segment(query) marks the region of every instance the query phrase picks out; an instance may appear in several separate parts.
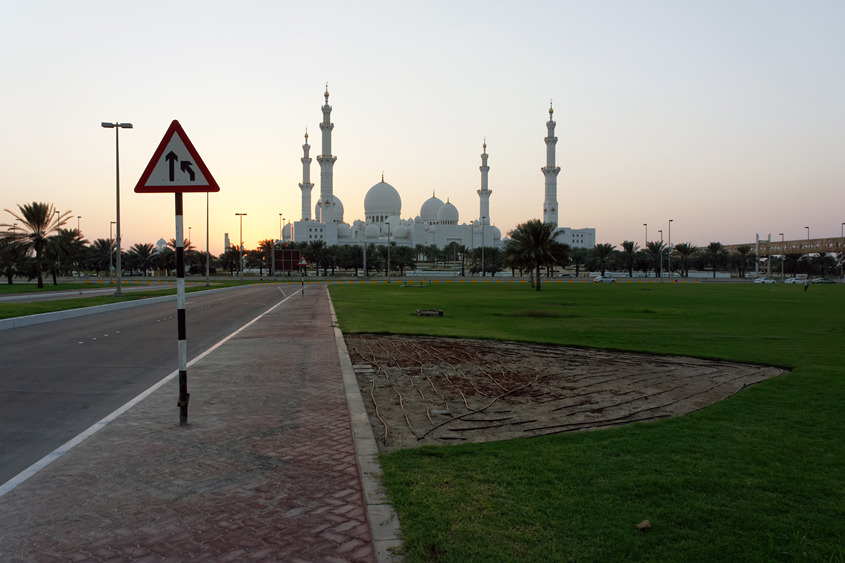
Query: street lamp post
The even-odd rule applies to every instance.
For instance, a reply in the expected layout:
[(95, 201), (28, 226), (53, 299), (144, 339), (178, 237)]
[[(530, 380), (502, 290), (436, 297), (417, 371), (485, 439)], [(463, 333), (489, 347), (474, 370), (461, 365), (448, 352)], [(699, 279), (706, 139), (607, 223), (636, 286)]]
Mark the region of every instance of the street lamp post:
[(667, 252), (668, 268), (667, 277), (671, 278), (671, 251), (672, 247), (671, 240), (671, 224), (673, 221), (673, 219), (669, 219), (668, 224), (668, 245)]
[(77, 216), (77, 233), (80, 238), (81, 238), (81, 233), (80, 222), (81, 216)]
[(658, 232), (660, 233), (660, 240), (661, 244), (659, 250), (659, 268), (658, 277), (662, 279), (662, 263), (663, 241), (663, 230), (659, 228)]
[(784, 233), (779, 233), (779, 234), (782, 238), (782, 249), (783, 253), (781, 256), (781, 260), (782, 280), (785, 280), (784, 273), (785, 251), (785, 244)]
[(116, 287), (115, 296), (121, 296), (121, 240), (120, 217), (120, 184), (119, 161), (119, 129), (124, 128), (130, 129), (134, 126), (130, 123), (122, 123), (118, 122), (112, 123), (103, 121), (100, 125), (104, 128), (115, 128), (116, 166), (116, 237), (115, 241), (116, 245)]
[(279, 212), (280, 222), (280, 231), (279, 244), (281, 248), (283, 237), (283, 214)]
[(642, 248), (646, 248), (648, 240), (647, 239), (647, 223), (645, 223), (643, 225), (645, 230), (644, 243), (644, 247)]
[(390, 227), (390, 223), (388, 220), (387, 227), (387, 280), (389, 283), (390, 275), (390, 236), (391, 232)]
[(112, 225), (115, 225), (117, 223), (114, 221), (110, 221), (110, 235), (109, 239), (110, 245), (110, 253), (109, 251), (110, 259), (109, 265), (110, 279), (110, 283), (113, 282), (113, 278), (114, 254), (114, 249), (115, 245), (112, 232)]
[(244, 267), (243, 250), (243, 241), (242, 228), (243, 216), (248, 215), (245, 213), (235, 213), (236, 216), (239, 216), (240, 224), (240, 235), (239, 254), (240, 270), (239, 281), (243, 281), (243, 271)]

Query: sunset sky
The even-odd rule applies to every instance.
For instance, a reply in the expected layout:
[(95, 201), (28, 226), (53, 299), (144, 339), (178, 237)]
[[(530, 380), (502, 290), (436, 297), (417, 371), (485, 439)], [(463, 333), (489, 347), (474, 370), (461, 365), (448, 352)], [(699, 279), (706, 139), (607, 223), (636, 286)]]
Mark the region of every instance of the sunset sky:
[[(307, 126), (312, 147), (312, 205), (319, 193), (320, 109), (327, 82), (333, 111), (334, 194), (344, 203), (346, 223), (363, 218), (363, 196), (383, 176), (402, 195), (402, 218), (413, 218), (431, 193), (458, 206), (461, 223), (478, 219), (482, 141), (487, 141), (491, 220), (505, 234), (525, 220), (542, 217), (546, 124), (550, 99), (555, 102), (560, 226), (596, 228), (596, 241), (618, 245), (627, 239), (643, 244), (645, 222), (652, 241), (672, 218), (672, 242), (735, 244), (765, 237), (811, 238), (840, 236), (845, 209), (845, 2), (768, 0), (477, 2), (473, 1), (379, 2), (58, 1), (7, 2), (0, 26), (3, 53), (0, 128), (0, 210), (35, 201), (51, 202), (61, 211), (72, 210), (87, 240), (107, 237), (115, 212), (115, 132), (100, 126), (101, 121), (132, 122), (135, 129), (120, 131), (122, 247), (175, 237), (172, 194), (135, 194), (132, 190), (173, 118), (178, 119), (222, 190), (210, 196), (211, 252), (222, 253), (224, 232), (236, 243), (241, 212), (246, 247), (279, 235), (279, 213), (288, 221), (300, 219), (301, 143)], [(206, 195), (185, 194), (185, 227), (195, 246), (205, 249)], [(13, 221), (4, 211), (0, 224)]]

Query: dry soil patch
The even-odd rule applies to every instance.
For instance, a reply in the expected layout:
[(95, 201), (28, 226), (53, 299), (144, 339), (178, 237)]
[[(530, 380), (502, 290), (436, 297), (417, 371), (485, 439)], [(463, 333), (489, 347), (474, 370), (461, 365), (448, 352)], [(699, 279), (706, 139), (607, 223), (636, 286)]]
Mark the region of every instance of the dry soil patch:
[(451, 444), (463, 442), (482, 442), (607, 427), (676, 416), (702, 408), (754, 384), (784, 372), (779, 368), (675, 356), (662, 356), (510, 342), (410, 336), (347, 335), (346, 342), (377, 442), (382, 452), (430, 444)]

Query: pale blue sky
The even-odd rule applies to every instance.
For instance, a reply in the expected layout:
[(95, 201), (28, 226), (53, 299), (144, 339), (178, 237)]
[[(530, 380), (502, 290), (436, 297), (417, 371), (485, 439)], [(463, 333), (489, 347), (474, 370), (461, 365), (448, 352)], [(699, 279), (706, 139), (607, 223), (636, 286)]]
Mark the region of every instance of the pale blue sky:
[[(478, 219), (479, 157), (484, 136), (488, 143), (492, 221), (505, 233), (524, 220), (542, 217), (545, 123), (550, 99), (554, 99), (561, 227), (596, 227), (598, 242), (643, 241), (645, 222), (653, 241), (671, 218), (673, 243), (743, 242), (784, 232), (787, 238), (821, 237), (838, 235), (844, 221), (845, 87), (845, 2), (808, 1), (390, 2), (91, 2), (7, 2), (0, 27), (3, 85), (0, 95), (0, 208), (15, 208), (18, 203), (46, 201), (80, 216), (86, 238), (105, 238), (114, 215), (114, 131), (100, 128), (100, 121), (129, 121), (136, 128), (121, 132), (122, 229), (125, 246), (174, 236), (172, 196), (131, 192), (171, 120), (179, 120), (222, 189), (211, 197), (211, 250), (221, 253), (224, 231), (237, 241), (237, 212), (243, 212), (246, 246), (278, 235), (279, 213), (292, 220), (300, 216), (301, 145), (308, 126), (313, 157), (319, 154), (322, 95), (328, 81), (332, 107), (335, 194), (343, 201), (347, 223), (363, 217), (363, 195), (383, 175), (403, 196), (402, 218), (412, 218), (432, 192), (458, 206), (462, 222)], [(185, 219), (194, 243), (205, 248), (205, 196), (187, 193)], [(319, 167), (312, 163), (313, 201), (319, 192)]]

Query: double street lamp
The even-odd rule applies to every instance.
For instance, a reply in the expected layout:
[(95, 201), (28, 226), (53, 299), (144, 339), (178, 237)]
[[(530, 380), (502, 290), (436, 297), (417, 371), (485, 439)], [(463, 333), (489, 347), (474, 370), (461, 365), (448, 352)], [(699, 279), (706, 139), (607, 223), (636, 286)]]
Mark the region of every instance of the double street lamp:
[(116, 237), (115, 241), (116, 245), (116, 287), (115, 296), (121, 296), (121, 241), (120, 218), (120, 188), (119, 155), (119, 129), (124, 128), (130, 129), (134, 127), (131, 123), (109, 122), (101, 122), (102, 128), (111, 128), (115, 129), (116, 165)]

